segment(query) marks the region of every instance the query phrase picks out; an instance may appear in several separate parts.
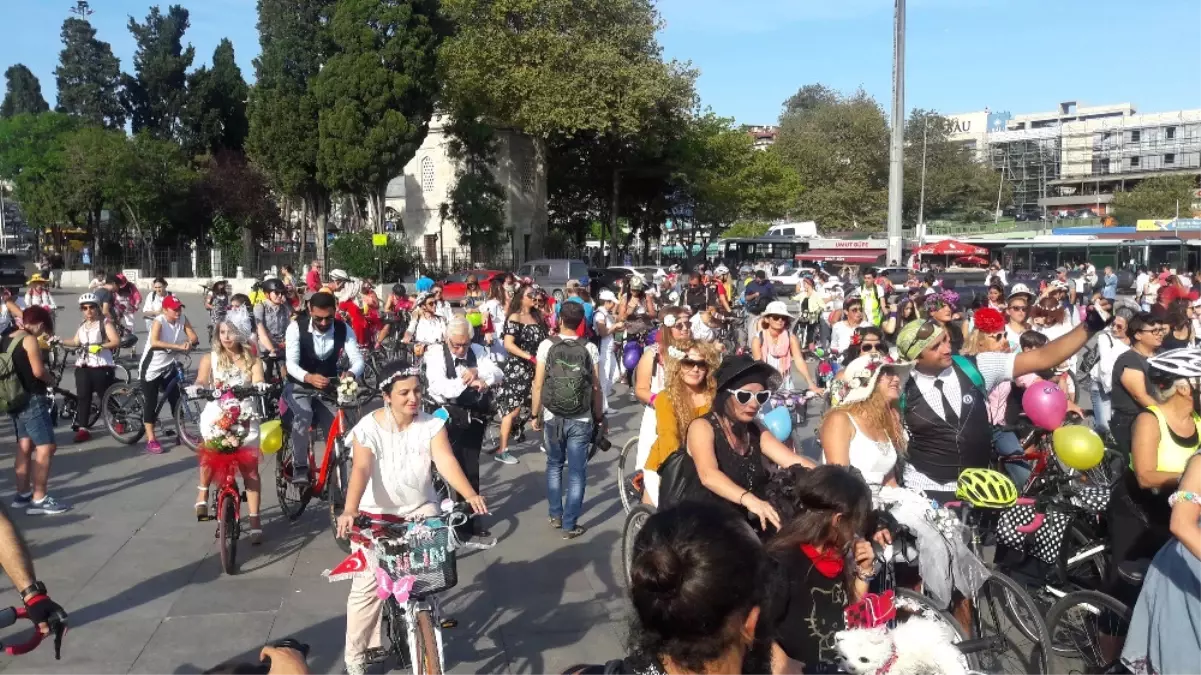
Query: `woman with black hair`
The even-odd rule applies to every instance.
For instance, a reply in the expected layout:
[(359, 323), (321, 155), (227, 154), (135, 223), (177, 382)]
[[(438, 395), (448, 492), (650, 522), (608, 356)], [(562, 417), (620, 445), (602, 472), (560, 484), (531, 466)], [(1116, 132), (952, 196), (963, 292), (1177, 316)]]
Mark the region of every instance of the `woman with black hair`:
[(512, 427), (522, 406), (527, 404), (530, 398), (535, 371), (536, 355), (540, 343), (548, 337), (548, 330), (541, 309), (546, 297), (545, 291), (532, 285), (521, 285), (509, 303), (503, 333), (503, 343), (509, 356), (503, 363), (504, 376), (497, 397), (497, 410), (502, 414), (499, 446), (493, 457), (496, 461), (510, 465), (515, 464), (519, 461), (507, 450)]
[(844, 367), (862, 355), (870, 355), (889, 356), (889, 347), (884, 341), (884, 330), (874, 326), (863, 326), (857, 328), (851, 339), (851, 346), (842, 354), (841, 363)]
[(766, 534), (769, 523), (777, 529), (781, 526), (781, 520), (775, 509), (765, 501), (768, 477), (766, 462), (771, 462), (783, 469), (798, 464), (814, 466), (813, 462), (796, 454), (755, 421), (759, 409), (779, 386), (782, 377), (775, 369), (746, 355), (726, 359), (716, 373), (716, 394), (711, 412), (693, 421), (688, 428), (687, 449), (695, 464), (697, 474), (703, 486), (726, 502), (745, 510)]
[(1163, 340), (1162, 349), (1167, 350), (1189, 347), (1195, 347), (1197, 343), (1196, 337), (1193, 332), (1193, 308), (1190, 300), (1182, 297), (1171, 302), (1168, 307), (1165, 320), (1168, 330)]
[[(780, 532), (768, 542), (767, 550), (776, 563), (777, 579), (772, 594), (772, 623), (776, 625), (772, 660), (779, 665), (783, 658), (809, 666), (840, 661), (834, 634), (846, 628), (845, 609), (862, 598), (874, 573), (874, 556), (870, 542), (863, 538), (872, 508), (872, 497), (868, 486), (852, 469), (837, 465), (826, 465), (810, 470), (795, 467), (776, 473), (767, 489), (768, 497), (783, 522)], [(801, 672), (792, 663), (775, 672)]]

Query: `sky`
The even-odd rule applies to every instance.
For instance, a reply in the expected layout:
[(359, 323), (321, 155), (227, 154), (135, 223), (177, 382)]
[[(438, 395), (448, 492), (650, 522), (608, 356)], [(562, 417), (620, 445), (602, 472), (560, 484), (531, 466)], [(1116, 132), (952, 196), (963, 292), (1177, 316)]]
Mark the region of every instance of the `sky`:
[[(1165, 112), (1201, 106), (1201, 0), (908, 0), (907, 22), (905, 106), (953, 114), (989, 109), (1017, 114), (1053, 110), (1060, 101), (1076, 101), (1082, 105), (1133, 103), (1140, 112)], [(700, 72), (697, 87), (702, 105), (747, 125), (776, 123), (784, 100), (804, 84), (819, 83), (850, 93), (861, 86), (888, 110), (891, 104), (893, 0), (656, 0), (665, 27), (659, 35), (665, 58), (691, 62)], [(26, 63), (40, 79), (45, 97), (53, 106), (54, 72), (61, 47), (59, 29), (74, 0), (0, 0), (0, 70), (16, 62)], [(196, 47), (196, 66), (210, 62), (214, 48), (223, 37), (231, 38), (245, 78), (253, 80), (252, 60), (258, 51), (255, 0), (177, 0), (191, 11), (191, 26), (185, 38)], [(92, 21), (101, 39), (111, 43), (125, 70), (131, 70), (134, 42), (126, 28), (129, 15), (144, 19), (149, 0), (92, 0)]]

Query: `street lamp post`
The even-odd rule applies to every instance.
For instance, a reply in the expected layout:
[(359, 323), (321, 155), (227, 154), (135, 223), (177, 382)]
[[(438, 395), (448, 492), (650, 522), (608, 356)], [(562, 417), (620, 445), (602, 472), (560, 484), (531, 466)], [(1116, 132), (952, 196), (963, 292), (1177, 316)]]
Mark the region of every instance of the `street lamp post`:
[(894, 51), (891, 143), (887, 226), (889, 263), (901, 259), (902, 243), (903, 168), (904, 118), (904, 49), (905, 27), (905, 0), (895, 0), (894, 17)]

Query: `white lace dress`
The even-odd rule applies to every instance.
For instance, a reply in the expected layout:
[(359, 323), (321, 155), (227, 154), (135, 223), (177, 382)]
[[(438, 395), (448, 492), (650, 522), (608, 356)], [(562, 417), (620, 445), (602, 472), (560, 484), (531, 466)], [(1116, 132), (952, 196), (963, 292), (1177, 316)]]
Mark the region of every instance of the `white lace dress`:
[[(215, 355), (210, 357), (211, 367), (210, 384), (215, 387), (228, 387), (243, 386), (251, 384), (250, 373), (232, 364), (227, 368), (221, 368)], [(207, 439), (218, 435), (214, 425), (221, 416), (222, 410), (217, 401), (208, 401), (200, 415), (199, 425), (202, 436)], [(257, 445), (260, 435), (260, 426), (258, 421), (253, 421), (250, 426), (249, 432), (243, 443), (244, 446), (253, 447)], [(243, 405), (249, 405), (251, 401), (243, 400)]]

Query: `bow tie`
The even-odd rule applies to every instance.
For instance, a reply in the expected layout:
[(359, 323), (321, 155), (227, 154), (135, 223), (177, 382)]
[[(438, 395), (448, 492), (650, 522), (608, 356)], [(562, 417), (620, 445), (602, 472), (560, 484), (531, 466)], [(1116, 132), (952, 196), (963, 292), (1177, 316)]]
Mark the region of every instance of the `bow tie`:
[(468, 365), (466, 358), (454, 358), (454, 365), (455, 367)]

